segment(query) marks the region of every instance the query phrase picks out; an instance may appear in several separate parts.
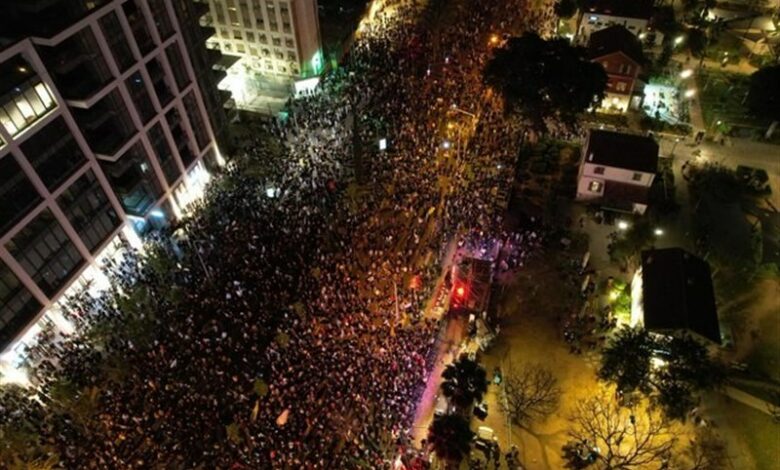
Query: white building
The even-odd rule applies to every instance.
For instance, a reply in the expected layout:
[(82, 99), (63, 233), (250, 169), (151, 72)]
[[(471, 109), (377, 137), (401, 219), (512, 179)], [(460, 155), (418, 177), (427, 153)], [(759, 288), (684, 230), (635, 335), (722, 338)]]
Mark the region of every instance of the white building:
[(652, 28), (651, 21), (653, 14), (653, 0), (589, 0), (580, 14), (576, 37), (576, 41), (581, 44), (587, 44), (592, 33), (611, 26), (620, 25), (643, 41), (649, 41), (653, 44), (660, 45), (664, 36)]
[(586, 144), (583, 148), (578, 177), (577, 200), (601, 204), (603, 207), (620, 211), (642, 214), (646, 211), (649, 190), (655, 178), (658, 164), (658, 145), (652, 138), (601, 130), (591, 130)]
[(221, 50), (225, 54), (242, 56), (241, 64), (251, 71), (267, 75), (275, 76), (290, 80), (318, 75), (324, 67), (324, 59), (322, 53), (317, 0), (208, 0), (210, 14), (202, 19), (202, 24), (216, 28), (216, 35), (208, 40), (210, 46)]
[(150, 228), (164, 226), (182, 215), (202, 190), (212, 168), (223, 163), (173, 0), (108, 0), (84, 3), (83, 9), (70, 9), (55, 0), (31, 3), (17, 9), (15, 4), (0, 5), (4, 21), (12, 19), (13, 29), (0, 21), (5, 48), (0, 49), (0, 352), (0, 367), (21, 352), (43, 322), (67, 329), (59, 312), (62, 296), (80, 289), (105, 287), (106, 279), (101, 271), (102, 261), (140, 243), (139, 235)]

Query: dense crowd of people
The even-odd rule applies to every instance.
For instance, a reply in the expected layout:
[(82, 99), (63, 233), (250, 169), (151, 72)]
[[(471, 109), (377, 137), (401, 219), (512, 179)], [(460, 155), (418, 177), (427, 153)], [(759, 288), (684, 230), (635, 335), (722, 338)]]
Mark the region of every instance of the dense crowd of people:
[[(504, 201), (500, 196), (512, 179), (516, 144), (522, 129), (504, 120), (500, 100), (482, 86), (480, 73), (490, 51), (489, 35), (503, 26), (508, 33), (521, 26), (502, 24), (517, 15), (517, 3), (471, 1), (448, 21), (431, 17), (437, 2), (428, 5), (420, 0), (389, 0), (361, 30), (342, 68), (325, 76), (317, 91), (290, 103), (288, 119), (269, 123), (264, 130), (278, 145), (259, 138), (226, 171), (187, 220), (149, 242), (145, 255), (129, 248), (123, 261), (110, 265), (112, 288), (96, 297), (85, 294), (70, 300), (63, 313), (82, 334), (45, 335), (30, 352), (32, 392), (6, 386), (0, 392), (1, 457), (11, 459), (57, 459), (63, 468), (256, 468), (311, 469), (387, 468), (406, 446), (414, 410), (433, 362), (438, 322), (424, 316), (424, 302), (432, 290), (448, 242), (465, 233), (500, 239), (515, 247), (507, 249), (506, 270), (518, 266), (525, 239), (499, 230)], [(388, 138), (388, 148), (376, 149), (378, 137)]]

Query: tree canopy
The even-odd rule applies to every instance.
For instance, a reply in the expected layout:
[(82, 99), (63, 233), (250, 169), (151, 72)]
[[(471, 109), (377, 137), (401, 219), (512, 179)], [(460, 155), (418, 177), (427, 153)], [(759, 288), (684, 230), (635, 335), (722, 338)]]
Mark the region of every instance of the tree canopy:
[(522, 36), (510, 38), (504, 46), (496, 50), (494, 56), (484, 68), (484, 83), (501, 92), (505, 101), (505, 110), (509, 113), (518, 113), (538, 130), (545, 130), (545, 119), (557, 118), (568, 124), (574, 124), (577, 115), (603, 100), (607, 82), (607, 74), (601, 65), (588, 60), (586, 48), (571, 45), (566, 39), (560, 38), (545, 40), (534, 33), (527, 33)]
[(577, 0), (558, 0), (554, 7), (555, 13), (561, 18), (571, 18), (576, 12), (578, 8), (578, 4)]
[(669, 418), (684, 420), (688, 411), (694, 407), (697, 399), (697, 392), (717, 387), (725, 381), (726, 377), (722, 364), (712, 358), (705, 347), (690, 336), (672, 337), (653, 337), (643, 328), (623, 328), (607, 346), (603, 352), (598, 377), (604, 380), (614, 383), (620, 391), (628, 393), (638, 391), (646, 395), (665, 412)]
[(488, 384), (485, 371), (479, 364), (474, 361), (469, 359), (466, 355), (461, 355), (458, 360), (447, 366), (441, 375), (445, 379), (441, 385), (444, 395), (451, 399), (453, 404), (461, 409), (467, 408), (473, 404), (475, 400), (480, 401), (486, 392)]
[(780, 121), (780, 64), (762, 68), (752, 74), (750, 78), (750, 85), (747, 100), (747, 106), (751, 113), (758, 117), (775, 121)]
[(474, 435), (470, 428), (469, 423), (465, 418), (459, 415), (442, 415), (440, 416), (435, 416), (428, 433), (428, 441), (435, 454), (441, 459), (449, 463), (459, 463), (468, 452), (471, 441)]

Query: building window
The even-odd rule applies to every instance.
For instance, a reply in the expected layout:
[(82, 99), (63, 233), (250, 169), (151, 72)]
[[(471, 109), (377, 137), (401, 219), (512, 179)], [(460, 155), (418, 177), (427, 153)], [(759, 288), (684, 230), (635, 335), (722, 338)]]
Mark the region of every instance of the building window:
[(191, 149), (189, 135), (185, 130), (181, 116), (176, 107), (175, 106), (170, 109), (166, 115), (167, 122), (182, 162), (185, 168), (188, 168), (196, 158)]
[(182, 57), (181, 52), (177, 43), (172, 43), (166, 50), (166, 55), (177, 85), (180, 91), (190, 84), (190, 78), (186, 70), (185, 64)]
[(4, 234), (36, 206), (42, 199), (19, 165), (10, 153), (0, 158), (0, 235)]
[(21, 145), (21, 149), (27, 159), (31, 164), (40, 178), (50, 191), (54, 190), (86, 162), (86, 158), (74, 138), (72, 133), (61, 116), (36, 133), (35, 138), (28, 139)]
[(616, 90), (621, 92), (626, 91), (626, 83), (622, 82), (618, 82), (616, 85)]
[(42, 306), (4, 263), (0, 260), (0, 347), (7, 345), (35, 316), (40, 310)]
[(594, 168), (594, 174), (601, 175), (603, 175), (605, 172), (605, 167), (599, 166), (598, 166)]
[(133, 34), (142, 56), (145, 56), (153, 50), (155, 46), (154, 42), (149, 32), (148, 25), (145, 17), (141, 9), (138, 4), (138, 0), (131, 0), (124, 3), (123, 8)]
[(120, 71), (125, 71), (136, 63), (124, 32), (115, 13), (111, 11), (99, 20), (101, 29), (108, 43), (114, 60)]
[(141, 143), (137, 142), (115, 162), (100, 161), (101, 166), (109, 180), (111, 187), (118, 196), (123, 207), (127, 213), (135, 216), (142, 217), (148, 212), (162, 195), (162, 191), (158, 180), (151, 166), (147, 155)]
[(242, 38), (242, 34), (240, 30), (234, 30), (233, 33), (233, 38), (237, 40), (241, 40)]
[(246, 40), (249, 42), (255, 42), (255, 36), (253, 32), (247, 31), (246, 34)]
[(156, 123), (149, 131), (148, 135), (164, 176), (169, 185), (173, 185), (181, 175), (179, 168), (163, 131), (161, 123)]
[(191, 91), (183, 100), (186, 114), (189, 118), (191, 126), (196, 138), (199, 148), (202, 149), (209, 143), (209, 137), (207, 133), (206, 127), (199, 109), (194, 93)]
[(174, 34), (173, 26), (164, 1), (151, 1), (147, 3), (151, 11), (152, 16), (162, 41)]
[(93, 253), (111, 234), (120, 224), (120, 220), (98, 182), (92, 171), (88, 171), (65, 190), (57, 201), (59, 205), (87, 248)]
[(273, 39), (272, 37), (272, 42), (273, 46), (281, 46), (281, 38), (275, 37)]
[(7, 245), (9, 251), (46, 295), (50, 297), (63, 287), (70, 277), (84, 262), (73, 243), (68, 237), (63, 229), (48, 209), (43, 211), (17, 234), (13, 238)]
[[(35, 76), (12, 88), (8, 93), (0, 97), (0, 121), (7, 132), (13, 136), (18, 134), (33, 124), (56, 106), (48, 87)], [(7, 70), (0, 70), (0, 75), (4, 74)], [(17, 78), (9, 75), (9, 79)], [(30, 67), (28, 65), (18, 67)]]
[(642, 175), (641, 173), (635, 172), (634, 174), (633, 172), (632, 179), (634, 181), (641, 181), (642, 179)]
[(155, 114), (155, 110), (150, 99), (146, 84), (140, 72), (137, 71), (124, 82), (126, 86), (140, 118), (143, 124), (147, 123)]
[(268, 44), (268, 42), (267, 35), (263, 34), (260, 34), (258, 38), (259, 42), (262, 44)]
[(591, 181), (588, 186), (588, 190), (593, 193), (602, 193), (603, 183), (597, 181)]

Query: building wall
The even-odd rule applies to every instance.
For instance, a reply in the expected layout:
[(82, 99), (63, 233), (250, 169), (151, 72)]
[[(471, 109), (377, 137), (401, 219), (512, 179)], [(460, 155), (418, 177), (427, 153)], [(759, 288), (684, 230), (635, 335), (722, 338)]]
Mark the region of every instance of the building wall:
[(239, 55), (245, 58), (253, 71), (290, 78), (312, 74), (309, 63), (321, 47), (319, 26), (316, 0), (209, 0), (210, 14), (203, 22), (216, 28), (216, 34), (210, 41), (211, 45), (226, 54)]
[[(138, 245), (138, 230), (162, 226), (181, 215), (209, 178), (203, 161), (221, 159), (170, 0), (156, 1), (151, 9), (146, 0), (114, 0), (51, 38), (26, 37), (0, 52), (0, 65), (22, 59), (34, 72), (30, 83), (41, 83), (50, 93), (54, 105), (38, 115), (19, 100), (20, 87), (0, 91), (3, 106), (12, 101), (11, 114), (25, 113), (23, 130), (0, 114), (0, 206), (14, 216), (13, 224), (3, 224), (0, 234), (0, 349), (7, 349), (11, 340), (21, 338), (44, 313), (55, 308), (61, 295), (83, 280), (100, 278), (100, 260), (127, 245)], [(169, 52), (179, 52), (182, 61), (169, 60)], [(84, 74), (99, 65), (102, 75)], [(101, 77), (92, 84), (87, 78)]]
[[(576, 39), (580, 44), (587, 44), (592, 33), (606, 28), (613, 25), (621, 25), (642, 40), (646, 40), (646, 35), (653, 33), (648, 27), (649, 20), (644, 19), (621, 17), (598, 13), (588, 12), (587, 11), (582, 14), (580, 21)], [(655, 36), (654, 45), (660, 45), (664, 36), (658, 32), (654, 32)]]

